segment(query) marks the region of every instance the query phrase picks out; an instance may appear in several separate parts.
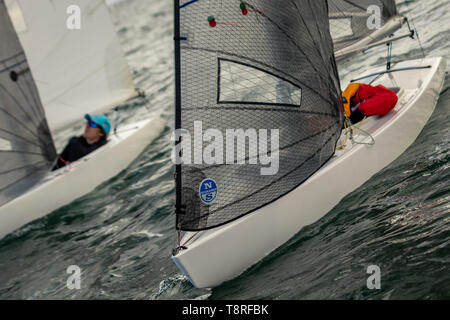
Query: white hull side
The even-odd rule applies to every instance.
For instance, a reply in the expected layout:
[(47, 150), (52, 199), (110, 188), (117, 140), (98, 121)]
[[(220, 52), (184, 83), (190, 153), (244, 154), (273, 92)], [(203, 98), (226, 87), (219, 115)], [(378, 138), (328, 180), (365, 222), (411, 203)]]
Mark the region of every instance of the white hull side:
[(119, 127), (117, 135), (112, 135), (109, 142), (104, 146), (91, 153), (78, 161), (51, 173), (40, 183), (20, 196), (0, 207), (0, 239), (6, 235), (26, 224), (47, 214), (62, 206), (66, 205), (91, 191), (103, 182), (113, 177), (128, 166), (162, 131), (165, 123), (161, 118), (156, 117), (151, 119), (142, 121), (125, 126)]
[[(304, 183), (282, 198), (242, 218), (221, 227), (199, 233), (187, 246), (187, 250), (183, 250), (171, 258), (197, 288), (214, 287), (237, 276), (287, 241), (304, 227), (317, 221), (338, 204), (343, 197), (360, 186), (376, 173), (388, 165), (404, 152), (416, 139), (433, 112), (443, 84), (445, 71), (445, 61), (440, 58), (423, 60), (422, 65), (432, 65), (431, 69), (402, 72), (392, 74), (403, 89), (415, 92), (403, 105), (399, 102), (398, 108), (382, 118), (369, 118), (362, 127), (371, 133), (377, 143), (373, 146), (363, 145), (355, 145), (334, 158)], [(396, 68), (418, 65), (422, 61), (408, 61), (396, 66)], [(195, 233), (187, 233), (182, 242), (192, 236)], [(411, 77), (416, 73), (416, 78)], [(383, 78), (388, 79), (386, 74)]]

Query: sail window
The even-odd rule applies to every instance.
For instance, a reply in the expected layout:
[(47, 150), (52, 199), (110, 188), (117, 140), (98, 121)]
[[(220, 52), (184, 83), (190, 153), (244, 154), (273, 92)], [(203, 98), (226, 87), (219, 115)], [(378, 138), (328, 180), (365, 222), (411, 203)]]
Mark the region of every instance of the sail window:
[(270, 72), (242, 63), (224, 59), (219, 59), (219, 74), (218, 103), (236, 103), (259, 104), (287, 105), (300, 106), (301, 102), (302, 92), (301, 88), (286, 80), (281, 78)]

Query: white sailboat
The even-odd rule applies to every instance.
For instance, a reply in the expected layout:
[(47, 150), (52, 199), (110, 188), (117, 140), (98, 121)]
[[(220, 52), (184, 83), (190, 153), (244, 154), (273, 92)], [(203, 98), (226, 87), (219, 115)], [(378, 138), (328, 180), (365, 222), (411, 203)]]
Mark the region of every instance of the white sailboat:
[[(4, 89), (1, 93), (3, 111), (0, 122), (0, 158), (3, 163), (0, 173), (0, 238), (28, 223), (43, 216), (91, 191), (104, 181), (116, 175), (128, 166), (163, 129), (165, 122), (157, 115), (137, 122), (119, 126), (108, 138), (108, 143), (81, 159), (59, 170), (50, 172), (56, 157), (52, 134), (77, 122), (84, 121), (84, 114), (104, 112), (138, 95), (112, 26), (108, 11), (103, 1), (47, 1), (7, 0), (9, 16), (4, 2), (0, 3), (2, 35), (0, 77)], [(67, 28), (67, 8), (74, 4), (81, 9), (81, 30), (71, 30)]]
[[(430, 58), (400, 62), (389, 70), (384, 67), (362, 76), (357, 81), (394, 88), (399, 98), (396, 108), (385, 116), (367, 118), (358, 129), (352, 127), (351, 138), (342, 148), (337, 148), (350, 133), (343, 128), (344, 112), (342, 108), (341, 93), (333, 50), (333, 43), (328, 27), (327, 1), (294, 0), (283, 7), (266, 0), (245, 1), (245, 6), (252, 10), (253, 16), (241, 15), (232, 3), (214, 8), (214, 1), (201, 1), (189, 2), (175, 0), (176, 128), (191, 130), (193, 121), (202, 121), (204, 130), (210, 127), (223, 132), (226, 128), (280, 128), (280, 147), (270, 151), (279, 154), (279, 172), (271, 177), (262, 177), (259, 172), (261, 165), (224, 164), (208, 165), (182, 163), (176, 166), (177, 203), (176, 210), (176, 229), (178, 233), (178, 244), (172, 255), (173, 261), (197, 288), (214, 287), (236, 277), (287, 241), (304, 227), (320, 219), (343, 198), (397, 158), (414, 142), (433, 112), (443, 84), (446, 64), (443, 58)], [(286, 103), (270, 97), (269, 93), (280, 94), (271, 82), (262, 82), (263, 76), (256, 76), (259, 71), (289, 82), (301, 91), (301, 100), (283, 99)], [(250, 67), (250, 72), (240, 72), (238, 81), (224, 88), (223, 78), (230, 79), (230, 69), (220, 62), (227, 58), (240, 65), (240, 71)], [(205, 180), (213, 181), (213, 201), (207, 202), (201, 197)], [(208, 26), (203, 20), (205, 14), (217, 21), (215, 27)], [(222, 90), (231, 90), (232, 101), (222, 101)], [(256, 93), (257, 98), (264, 93), (268, 100), (246, 99)], [(219, 17), (227, 17), (226, 25), (218, 25)], [(194, 70), (203, 70), (194, 76)]]

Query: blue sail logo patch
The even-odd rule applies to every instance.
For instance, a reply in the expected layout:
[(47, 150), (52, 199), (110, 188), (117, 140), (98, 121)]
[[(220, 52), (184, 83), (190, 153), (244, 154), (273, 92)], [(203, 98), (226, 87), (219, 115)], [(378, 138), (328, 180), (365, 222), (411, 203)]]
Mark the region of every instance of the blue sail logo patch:
[(209, 205), (216, 199), (218, 190), (216, 182), (212, 179), (206, 179), (201, 182), (199, 190), (199, 195), (202, 202), (208, 205)]

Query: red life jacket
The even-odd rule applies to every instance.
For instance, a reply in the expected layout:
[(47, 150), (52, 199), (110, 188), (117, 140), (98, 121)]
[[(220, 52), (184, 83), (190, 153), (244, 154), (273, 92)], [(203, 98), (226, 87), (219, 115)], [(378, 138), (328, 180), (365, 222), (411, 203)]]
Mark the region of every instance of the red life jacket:
[(354, 107), (359, 103), (358, 109), (365, 116), (371, 116), (376, 115), (383, 116), (393, 109), (396, 105), (398, 101), (398, 98), (394, 91), (388, 89), (381, 85), (374, 87), (370, 85), (361, 84), (355, 95), (351, 100), (351, 106)]

